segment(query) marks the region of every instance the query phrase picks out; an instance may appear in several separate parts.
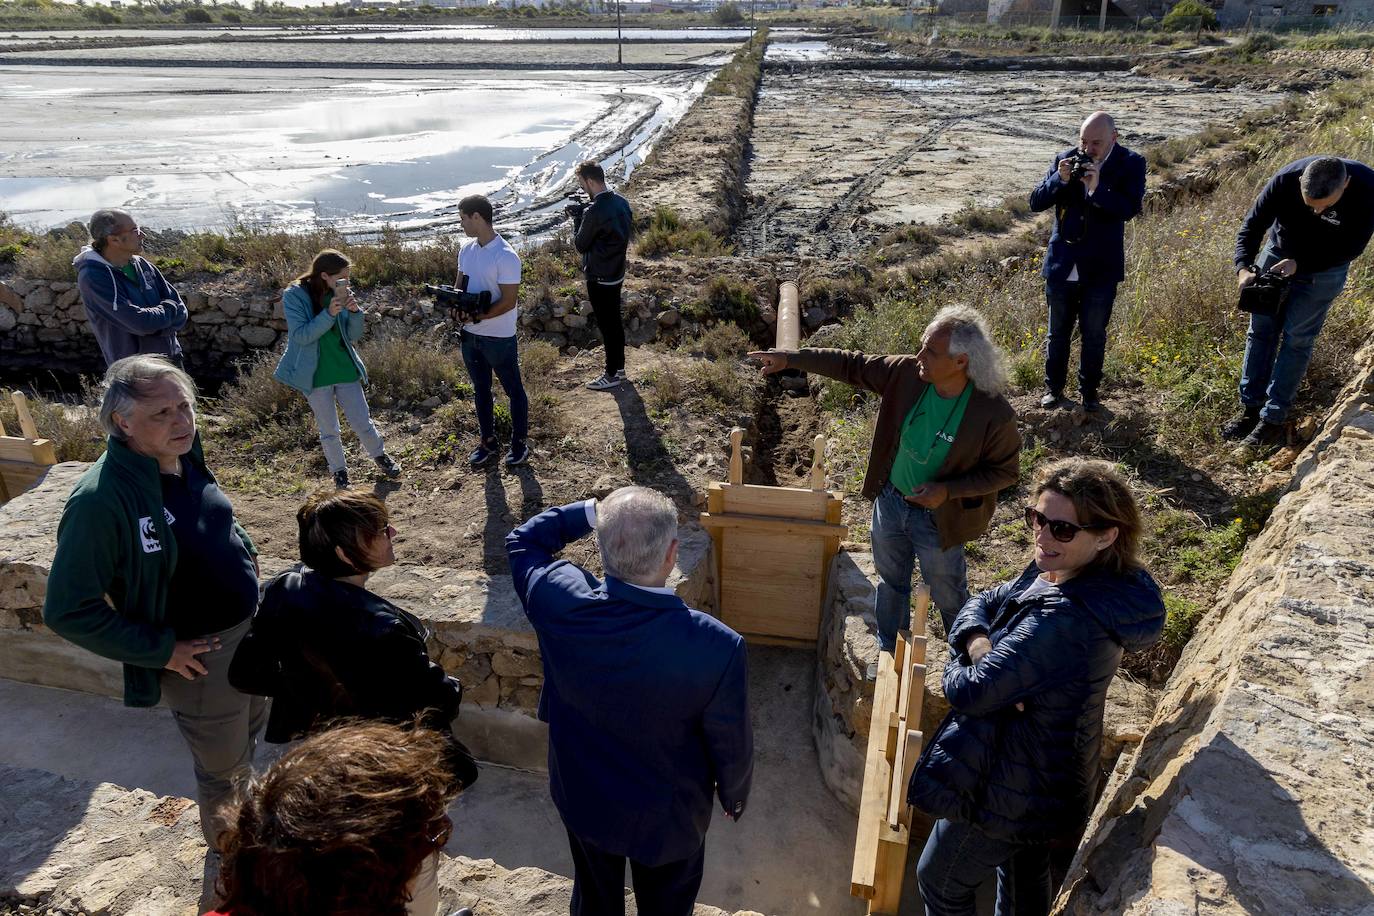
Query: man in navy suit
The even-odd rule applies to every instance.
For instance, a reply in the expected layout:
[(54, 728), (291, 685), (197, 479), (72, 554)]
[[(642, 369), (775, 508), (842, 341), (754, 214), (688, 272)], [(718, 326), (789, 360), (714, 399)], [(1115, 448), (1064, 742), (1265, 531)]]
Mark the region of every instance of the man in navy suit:
[(1098, 396), (1105, 354), (1107, 326), (1111, 316), (1117, 285), (1124, 277), (1124, 224), (1140, 213), (1145, 189), (1146, 164), (1143, 157), (1118, 144), (1113, 118), (1101, 110), (1090, 115), (1081, 126), (1079, 148), (1058, 153), (1044, 179), (1030, 195), (1030, 207), (1037, 212), (1054, 207), (1054, 223), (1043, 268), (1049, 312), (1045, 375), (1046, 393), (1039, 402), (1046, 410), (1063, 405), (1073, 327), (1077, 322), (1081, 339), (1079, 389), (1085, 411), (1100, 411)]
[[(719, 621), (690, 608), (665, 585), (677, 556), (677, 511), (669, 499), (643, 487), (624, 487), (606, 497), (547, 510), (511, 532), (506, 543), (514, 583), (539, 640), (545, 676), (538, 716), (549, 725), (550, 792), (567, 828), (575, 870), (571, 916), (624, 916), (624, 861), (629, 858), (639, 916), (690, 916), (702, 878), (705, 834), (712, 816), (712, 795), (717, 795), (727, 817), (737, 820), (743, 813), (752, 778), (753, 739), (747, 700), (747, 661), (743, 639)], [(554, 555), (595, 528), (606, 580)]]

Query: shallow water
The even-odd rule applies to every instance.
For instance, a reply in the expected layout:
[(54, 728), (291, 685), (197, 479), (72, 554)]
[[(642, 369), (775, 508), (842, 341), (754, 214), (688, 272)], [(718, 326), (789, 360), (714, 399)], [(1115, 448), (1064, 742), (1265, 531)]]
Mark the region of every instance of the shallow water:
[[(58, 40), (85, 40), (110, 38), (177, 39), (192, 38), (213, 39), (222, 35), (235, 39), (282, 38), (296, 40), (356, 40), (382, 38), (393, 41), (421, 40), (519, 41), (614, 40), (618, 35), (614, 26), (577, 28), (512, 28), (501, 26), (464, 24), (435, 26), (402, 25), (262, 27), (258, 26), (215, 26), (199, 29), (127, 29), (0, 32), (0, 45), (16, 46)], [(751, 36), (748, 28), (701, 28), (680, 29), (625, 28), (620, 31), (624, 38), (639, 41), (739, 41)], [(802, 36), (806, 31), (794, 28), (773, 28), (772, 35)]]
[(215, 70), (191, 68), (105, 71), (118, 85), (88, 69), (0, 67), (0, 107), (6, 111), (10, 135), (0, 154), (0, 208), (20, 224), (44, 228), (86, 218), (98, 207), (123, 206), (152, 228), (221, 228), (236, 222), (334, 225), (350, 233), (368, 233), (388, 222), (408, 231), (456, 229), (456, 201), (468, 193), (486, 193), (497, 205), (501, 231), (516, 237), (546, 232), (561, 220), (562, 195), (572, 188), (571, 169), (580, 159), (597, 158), (620, 180), (642, 161), (655, 139), (685, 111), (711, 74), (709, 70), (667, 74), (615, 73), (516, 75), (481, 70), (464, 74), (369, 71), (364, 80), (346, 71)]

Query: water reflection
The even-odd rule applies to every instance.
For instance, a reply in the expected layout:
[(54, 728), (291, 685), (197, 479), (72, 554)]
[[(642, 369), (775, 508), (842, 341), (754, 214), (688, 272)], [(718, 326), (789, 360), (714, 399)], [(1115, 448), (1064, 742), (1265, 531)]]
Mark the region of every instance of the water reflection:
[(134, 70), (123, 87), (150, 128), (138, 144), (130, 144), (120, 116), (111, 118), (110, 99), (84, 87), (83, 72), (59, 68), (43, 72), (23, 71), (23, 80), (0, 80), (0, 107), (14, 114), (11, 137), (0, 153), (0, 208), (21, 224), (44, 228), (82, 219), (101, 206), (125, 206), (151, 227), (221, 227), (236, 221), (334, 225), (350, 233), (375, 231), (382, 220), (412, 231), (456, 228), (455, 202), (467, 193), (487, 193), (499, 206), (507, 235), (539, 234), (556, 221), (563, 192), (571, 188), (571, 169), (581, 158), (599, 158), (620, 179), (642, 161), (656, 138), (685, 111), (711, 74), (596, 74), (584, 78), (512, 79), (489, 74), (357, 80), (339, 76), (247, 70), (227, 91), (219, 73), (186, 69), (175, 76)]

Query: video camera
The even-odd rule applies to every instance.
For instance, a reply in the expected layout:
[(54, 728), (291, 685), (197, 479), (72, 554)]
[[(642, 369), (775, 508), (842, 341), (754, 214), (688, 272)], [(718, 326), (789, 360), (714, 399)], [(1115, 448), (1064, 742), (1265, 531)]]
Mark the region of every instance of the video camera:
[(426, 284), (426, 290), (433, 295), (437, 307), (448, 309), (452, 317), (460, 323), (467, 323), (479, 320), (491, 306), (492, 298), (490, 291), (483, 291), (479, 293), (471, 293), (448, 284)]
[(573, 193), (568, 196), (569, 203), (564, 207), (564, 211), (576, 222), (580, 222), (590, 202), (586, 200), (579, 194)]
[(1092, 156), (1080, 150), (1076, 150), (1066, 159), (1071, 163), (1070, 180), (1079, 179), (1081, 180), (1087, 167), (1091, 166), (1094, 162)]
[(1286, 301), (1289, 290), (1290, 278), (1272, 269), (1260, 271), (1258, 267), (1252, 264), (1247, 267), (1255, 276), (1254, 280), (1240, 291), (1238, 308), (1248, 313), (1273, 317), (1278, 315)]

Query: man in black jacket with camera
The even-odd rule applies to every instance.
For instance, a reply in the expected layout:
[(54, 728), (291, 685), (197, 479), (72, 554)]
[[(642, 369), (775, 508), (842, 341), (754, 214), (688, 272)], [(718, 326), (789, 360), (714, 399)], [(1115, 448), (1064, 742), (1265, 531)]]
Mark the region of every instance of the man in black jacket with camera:
[(1374, 169), (1356, 161), (1316, 155), (1286, 164), (1268, 181), (1250, 209), (1237, 236), (1234, 259), (1239, 289), (1250, 287), (1262, 272), (1288, 277), (1286, 294), (1277, 314), (1251, 314), (1239, 389), (1242, 410), (1222, 427), (1221, 436), (1258, 451), (1269, 451), (1287, 441), (1286, 420), (1330, 305), (1345, 285), (1349, 264), (1364, 251), (1374, 233)]
[(1057, 154), (1043, 181), (1030, 195), (1031, 210), (1038, 212), (1054, 207), (1054, 225), (1043, 267), (1049, 313), (1045, 371), (1046, 392), (1039, 403), (1046, 409), (1062, 406), (1073, 330), (1076, 322), (1083, 342), (1078, 382), (1084, 410), (1093, 412), (1101, 409), (1098, 394), (1103, 372), (1108, 327), (1118, 284), (1124, 277), (1124, 225), (1141, 211), (1145, 188), (1146, 164), (1144, 158), (1117, 143), (1117, 132), (1111, 115), (1098, 111), (1089, 116), (1081, 125), (1079, 146)]
[(627, 249), (632, 230), (631, 208), (625, 198), (606, 187), (604, 169), (593, 161), (579, 163), (575, 172), (578, 185), (590, 196), (591, 204), (571, 204), (566, 208), (574, 221), (574, 245), (582, 255), (588, 295), (603, 338), (605, 351), (605, 373), (586, 385), (591, 390), (609, 390), (617, 387), (625, 380), (624, 365), (625, 336), (620, 308), (621, 292), (625, 275)]

